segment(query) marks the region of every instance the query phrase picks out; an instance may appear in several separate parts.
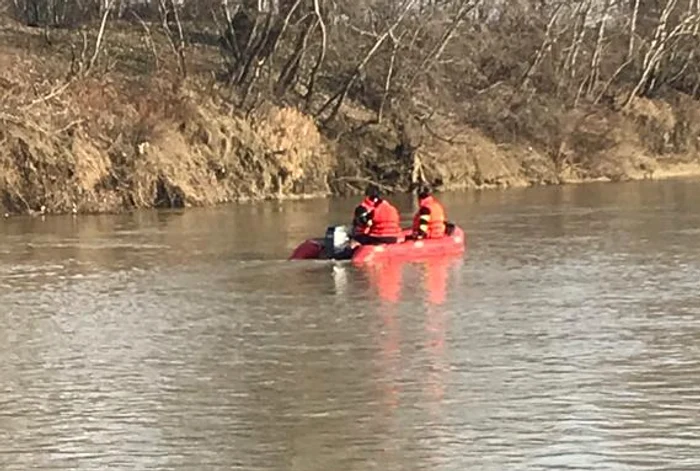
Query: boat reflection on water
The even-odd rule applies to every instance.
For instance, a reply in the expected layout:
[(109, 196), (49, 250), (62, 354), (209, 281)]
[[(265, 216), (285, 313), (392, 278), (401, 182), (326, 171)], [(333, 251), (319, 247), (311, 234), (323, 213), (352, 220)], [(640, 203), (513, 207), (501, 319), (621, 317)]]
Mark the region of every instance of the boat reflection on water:
[(445, 306), (447, 299), (447, 289), (449, 278), (449, 269), (457, 264), (454, 259), (442, 258), (437, 258), (423, 265), (423, 278), (425, 289), (425, 298), (424, 304), (426, 313), (425, 318), (425, 350), (429, 359), (428, 370), (426, 377), (426, 386), (429, 396), (426, 402), (430, 405), (433, 412), (437, 413), (444, 397), (445, 387), (445, 377), (450, 368), (446, 359), (447, 355), (445, 337), (446, 331), (448, 310)]
[(370, 286), (379, 299), (377, 303), (380, 323), (380, 330), (378, 334), (378, 341), (380, 348), (379, 369), (377, 383), (381, 390), (384, 402), (389, 411), (394, 411), (399, 403), (399, 387), (401, 376), (401, 327), (399, 318), (403, 270), (405, 263), (397, 262), (391, 262), (379, 265), (370, 265), (362, 268), (369, 280)]
[[(385, 404), (392, 411), (398, 407), (402, 393), (401, 388), (408, 370), (401, 368), (414, 361), (424, 366), (419, 369), (421, 377), (415, 379), (423, 385), (423, 391), (427, 396), (424, 403), (429, 405), (432, 414), (437, 414), (445, 393), (446, 374), (450, 370), (447, 358), (446, 331), (448, 322), (450, 274), (458, 272), (464, 260), (462, 256), (443, 256), (417, 261), (392, 261), (380, 264), (364, 266), (360, 268), (369, 282), (371, 297), (375, 299), (379, 324), (378, 343), (380, 353), (377, 383), (381, 389)], [(402, 316), (402, 306), (409, 303), (414, 313), (416, 307), (422, 305), (423, 318)]]

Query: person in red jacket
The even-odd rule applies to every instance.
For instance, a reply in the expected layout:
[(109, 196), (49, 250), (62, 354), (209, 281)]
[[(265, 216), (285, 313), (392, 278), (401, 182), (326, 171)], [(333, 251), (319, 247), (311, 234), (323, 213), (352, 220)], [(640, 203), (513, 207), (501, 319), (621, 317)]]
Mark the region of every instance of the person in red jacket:
[(447, 219), (446, 221), (444, 208), (433, 195), (431, 189), (427, 186), (422, 186), (418, 192), (418, 196), (419, 208), (413, 219), (412, 233), (411, 238), (414, 239), (439, 238), (445, 236)]
[(352, 237), (355, 242), (364, 245), (396, 243), (401, 235), (400, 218), (398, 210), (387, 201), (383, 199), (379, 190), (375, 185), (369, 185), (365, 193), (365, 199), (356, 207), (353, 222), (353, 233)]
[(355, 208), (352, 226), (352, 235), (355, 236), (365, 235), (369, 234), (373, 212), (376, 205), (379, 199), (379, 191), (374, 187), (369, 186), (365, 193), (365, 197), (361, 203)]

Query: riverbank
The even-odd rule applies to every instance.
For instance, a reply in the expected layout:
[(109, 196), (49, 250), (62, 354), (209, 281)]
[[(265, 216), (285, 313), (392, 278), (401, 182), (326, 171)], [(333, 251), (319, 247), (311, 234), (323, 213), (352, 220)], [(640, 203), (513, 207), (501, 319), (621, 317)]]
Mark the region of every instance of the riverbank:
[[(68, 42), (69, 33), (31, 28), (8, 22), (0, 35), (0, 107), (0, 209), (6, 214), (119, 212), (138, 208), (204, 206), (256, 199), (319, 197), (359, 193), (370, 180), (392, 192), (408, 192), (416, 181), (434, 182), (444, 191), (696, 176), (700, 177), (699, 128), (700, 105), (691, 97), (675, 90), (655, 98), (636, 97), (625, 107), (618, 106), (625, 88), (610, 92), (609, 102), (585, 103), (572, 108), (545, 92), (515, 104), (514, 86), (496, 83), (503, 90), (470, 98), (471, 121), (455, 114), (448, 105), (441, 106), (433, 91), (412, 100), (414, 108), (434, 99), (428, 115), (406, 114), (401, 106), (389, 107), (383, 116), (365, 102), (361, 93), (345, 99), (332, 122), (325, 121), (300, 99), (305, 89), (299, 84), (297, 94), (283, 99), (259, 98), (255, 106), (240, 106), (231, 87), (216, 77), (216, 46), (192, 43), (188, 54), (189, 75), (176, 74), (177, 61), (166, 53), (150, 55), (151, 48), (131, 25), (112, 26), (109, 48), (102, 53), (100, 65), (86, 71), (85, 61), (76, 61), (75, 44)], [(323, 88), (316, 99), (321, 105), (331, 94)], [(161, 37), (160, 48), (168, 47)]]

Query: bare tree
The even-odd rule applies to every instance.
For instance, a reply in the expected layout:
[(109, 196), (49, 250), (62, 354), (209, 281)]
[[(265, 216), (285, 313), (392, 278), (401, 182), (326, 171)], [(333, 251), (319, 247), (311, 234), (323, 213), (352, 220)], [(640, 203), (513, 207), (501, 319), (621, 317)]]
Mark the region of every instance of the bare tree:
[(600, 76), (600, 66), (605, 36), (605, 30), (608, 19), (609, 12), (613, 4), (613, 0), (605, 0), (603, 10), (601, 14), (596, 41), (590, 64), (590, 73), (587, 82), (587, 94), (589, 98), (592, 97), (594, 90), (598, 83)]
[(635, 37), (637, 33), (637, 21), (639, 12), (640, 0), (633, 0), (631, 7), (632, 8), (630, 21), (629, 34), (628, 50), (627, 57), (627, 61), (631, 61), (633, 57), (635, 41)]
[[(179, 72), (183, 77), (187, 77), (187, 70), (185, 53), (186, 47), (186, 43), (181, 20), (180, 21), (179, 6), (175, 4), (175, 0), (159, 0), (159, 9), (161, 17), (161, 26), (167, 37), (173, 51), (177, 59)], [(173, 32), (173, 25), (175, 30)]]
[(568, 51), (563, 62), (557, 86), (557, 93), (563, 89), (565, 82), (576, 79), (577, 70), (577, 60), (585, 41), (587, 30), (587, 22), (591, 8), (591, 1), (587, 0), (578, 4), (573, 14), (573, 20), (574, 22), (571, 42), (568, 47)]
[(553, 33), (553, 29), (560, 14), (562, 5), (560, 4), (555, 7), (548, 20), (546, 29), (544, 33), (544, 38), (522, 79), (519, 88), (522, 92), (528, 85), (543, 58), (547, 52), (551, 50), (552, 45), (555, 40)]
[(293, 51), (281, 69), (275, 88), (277, 95), (281, 96), (297, 81), (302, 62), (307, 51), (309, 37), (318, 25), (318, 18), (306, 17), (306, 25), (298, 35)]
[(414, 83), (417, 77), (428, 72), (441, 57), (456, 31), (470, 12), (475, 9), (481, 4), (482, 0), (460, 0), (458, 4), (457, 10), (450, 25), (446, 30), (436, 45), (428, 51), (410, 81), (408, 88), (410, 89)]
[(381, 123), (382, 121), (386, 105), (390, 92), (397, 52), (403, 35), (397, 38), (392, 32), (390, 38), (392, 42), (392, 47), (390, 59), (387, 71), (380, 105), (377, 111), (377, 115), (376, 119), (377, 123)]
[(329, 122), (334, 119), (352, 86), (359, 77), (367, 64), (381, 46), (403, 20), (416, 3), (417, 0), (406, 0), (400, 12), (396, 18), (379, 36), (373, 45), (361, 60), (357, 63), (351, 76), (337, 93), (330, 97), (322, 107), (316, 112), (316, 116), (321, 116), (328, 108), (332, 106), (331, 114), (326, 118), (325, 122)]
[(313, 0), (314, 8), (314, 12), (321, 29), (321, 44), (319, 50), (318, 56), (311, 71), (305, 99), (305, 109), (308, 111), (310, 107), (317, 75), (324, 60), (327, 47), (327, 33), (326, 28), (321, 11), (320, 0)]
[[(645, 86), (649, 89), (653, 86), (653, 76), (662, 61), (671, 51), (672, 46), (679, 38), (688, 36), (697, 37), (698, 33), (698, 25), (700, 21), (700, 15), (697, 11), (693, 12), (689, 9), (676, 26), (669, 30), (669, 19), (677, 3), (677, 0), (668, 0), (659, 17), (658, 25), (655, 30), (653, 37), (643, 58), (641, 75), (623, 104), (623, 108), (627, 108)], [(651, 84), (648, 82), (652, 79)]]
[(88, 70), (92, 69), (101, 51), (106, 26), (107, 22), (109, 16), (112, 11), (114, 4), (114, 0), (105, 0), (101, 7), (103, 9), (101, 22), (97, 37), (95, 42), (94, 51), (92, 56), (88, 65)]

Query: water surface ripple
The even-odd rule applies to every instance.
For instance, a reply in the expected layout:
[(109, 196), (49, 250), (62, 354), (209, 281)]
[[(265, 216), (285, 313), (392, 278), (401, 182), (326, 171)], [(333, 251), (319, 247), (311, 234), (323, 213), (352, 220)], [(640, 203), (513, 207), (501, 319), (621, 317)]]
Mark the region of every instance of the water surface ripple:
[[(0, 226), (0, 468), (7, 471), (33, 469), (244, 470), (700, 470), (700, 258), (700, 183), (673, 181), (442, 195), (451, 217), (466, 227), (470, 245), (466, 256), (361, 270), (346, 264), (285, 262), (284, 257), (305, 237), (323, 233), (326, 225), (346, 221), (355, 201), (342, 200), (255, 204), (226, 208), (114, 216), (3, 220)], [(412, 202), (398, 199), (408, 220)]]

